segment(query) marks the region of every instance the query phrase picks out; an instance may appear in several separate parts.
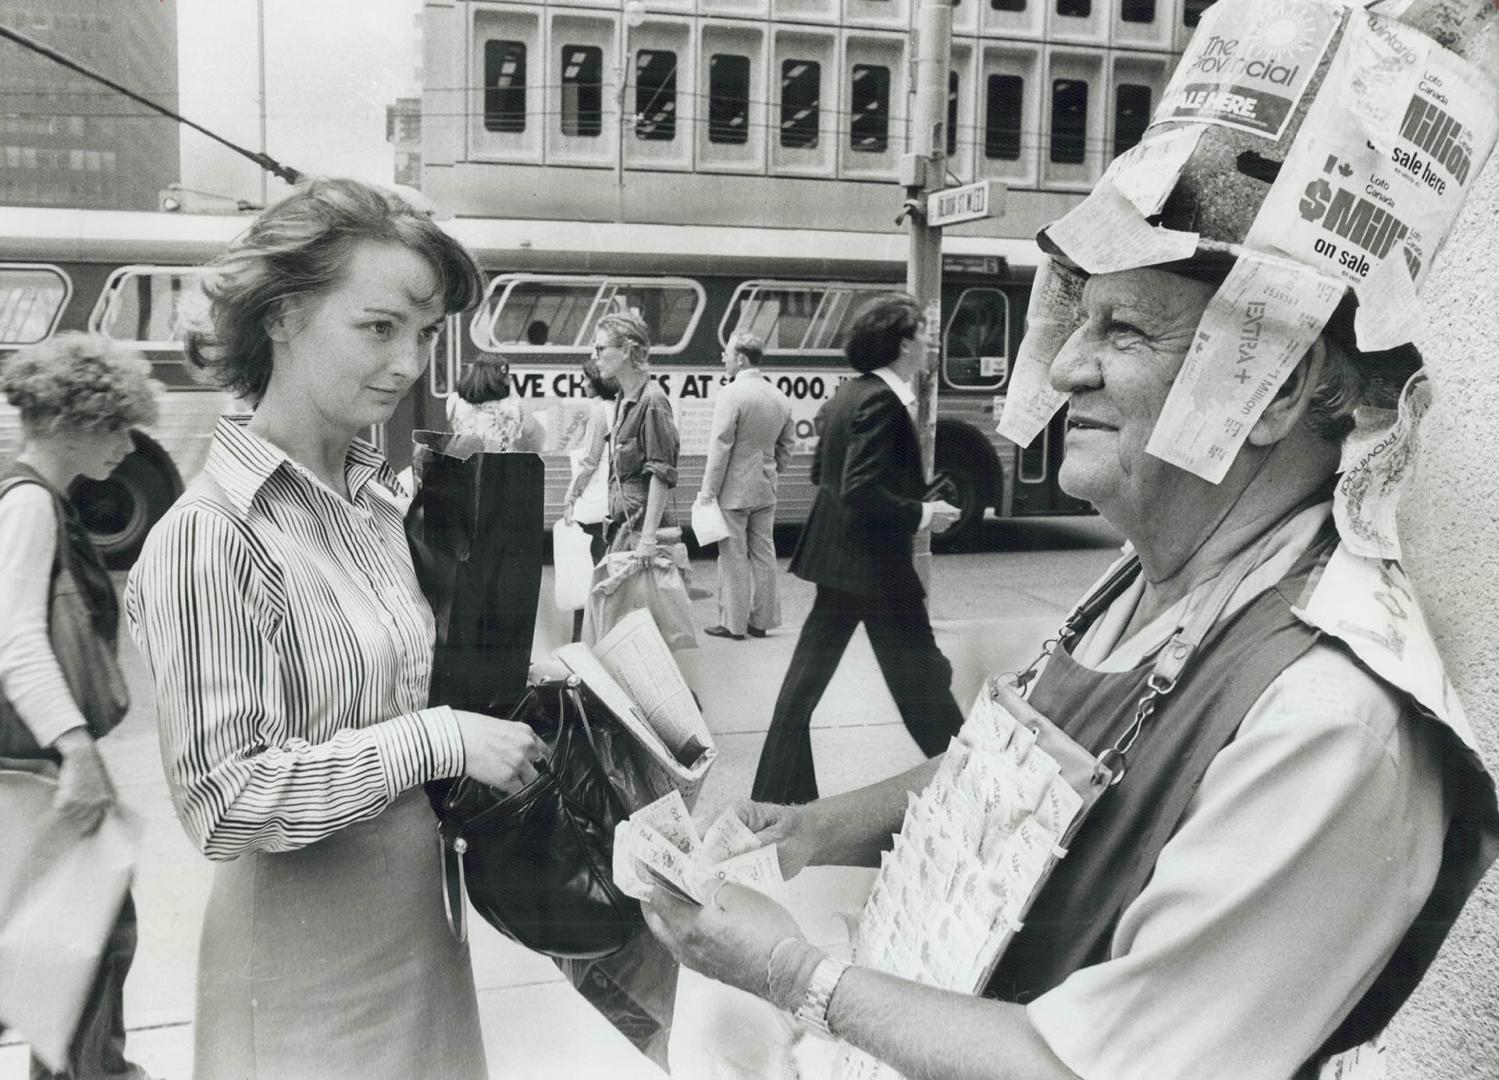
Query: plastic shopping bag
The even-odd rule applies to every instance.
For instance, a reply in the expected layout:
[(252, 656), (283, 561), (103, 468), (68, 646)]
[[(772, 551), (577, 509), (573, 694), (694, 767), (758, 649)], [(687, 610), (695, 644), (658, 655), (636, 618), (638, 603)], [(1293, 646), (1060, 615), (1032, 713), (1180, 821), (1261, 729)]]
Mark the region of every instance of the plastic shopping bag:
[(560, 518), (553, 526), (553, 560), (555, 605), (559, 611), (573, 611), (585, 608), (594, 568), (590, 547), (592, 538), (578, 524)]
[(716, 500), (706, 501), (699, 500), (694, 502), (691, 513), (691, 524), (696, 541), (700, 546), (715, 543), (728, 538), (729, 532), (723, 513)]
[(585, 642), (591, 645), (605, 636), (622, 617), (643, 607), (650, 612), (665, 642), (672, 651), (697, 646), (687, 587), (670, 547), (657, 547), (652, 555), (643, 558), (632, 551), (611, 552), (594, 569), (588, 601), (588, 617), (585, 628)]

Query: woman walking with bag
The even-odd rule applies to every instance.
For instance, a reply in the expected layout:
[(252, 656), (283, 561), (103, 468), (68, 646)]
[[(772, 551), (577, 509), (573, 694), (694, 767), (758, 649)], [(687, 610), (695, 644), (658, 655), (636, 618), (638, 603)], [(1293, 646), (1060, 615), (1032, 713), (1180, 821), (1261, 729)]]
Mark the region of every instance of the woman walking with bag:
[[(619, 393), (617, 385), (603, 378), (594, 359), (588, 358), (582, 365), (586, 391), (590, 407), (582, 445), (569, 451), (572, 479), (564, 501), (563, 521), (581, 529), (590, 539), (589, 549), (590, 563), (596, 566), (607, 549), (605, 532), (608, 510), (608, 479), (611, 469), (608, 439), (614, 401)], [(574, 612), (572, 641), (581, 640), (584, 613), (584, 607)]]
[[(129, 428), (156, 420), (156, 390), (147, 361), (100, 336), (65, 334), (20, 350), (0, 363), (0, 389), (20, 413), (24, 442), (14, 464), (0, 476), (0, 658), (0, 757), (47, 758), (59, 764), (55, 810), (83, 835), (94, 832), (116, 801), (116, 793), (95, 742), (123, 719), (127, 704), (124, 685), (114, 661), (119, 606), (108, 574), (65, 492), (76, 477), (103, 480), (134, 449)], [(83, 1080), (146, 1077), (144, 1071), (124, 1058), (123, 986), (136, 949), (136, 912), (127, 893), (102, 957), (62, 1071), (52, 1072), (33, 1056), (31, 1080), (67, 1077)], [(68, 606), (63, 591), (74, 591), (83, 606)]]
[(601, 375), (619, 386), (610, 438), (611, 468), (608, 537), (612, 551), (633, 549), (645, 556), (654, 552), (658, 528), (666, 524), (668, 491), (676, 485), (679, 440), (671, 405), (663, 390), (649, 375), (650, 332), (643, 319), (631, 312), (606, 314), (597, 324), (593, 354)]
[(425, 369), (442, 320), (479, 302), (483, 280), (471, 257), (429, 218), (393, 195), (352, 180), (317, 180), (265, 211), (219, 260), (206, 290), (211, 308), (186, 334), (187, 358), (217, 383), (255, 405), (253, 417), (220, 420), (204, 471), (153, 532), (129, 582), (126, 605), (132, 632), (151, 668), (158, 698), (163, 758), (179, 818), (198, 849), (218, 862), (201, 938), (195, 1027), (196, 1078), (478, 1080), (486, 1071), (468, 949), (449, 933), (444, 915), (435, 821), (420, 784), (465, 774), (507, 792), (532, 781), (543, 748), (528, 726), (443, 707), (427, 708), (435, 624), (414, 572), (402, 521), (406, 500), (385, 460), (358, 433), (385, 421)]

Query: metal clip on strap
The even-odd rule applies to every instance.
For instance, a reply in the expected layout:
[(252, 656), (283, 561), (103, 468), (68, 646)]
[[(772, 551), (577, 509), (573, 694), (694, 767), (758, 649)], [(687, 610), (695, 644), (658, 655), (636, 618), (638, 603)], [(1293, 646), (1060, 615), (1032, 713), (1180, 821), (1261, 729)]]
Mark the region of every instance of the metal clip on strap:
[(1099, 759), (1113, 770), (1111, 785), (1121, 782), (1127, 769), (1127, 757), (1147, 720), (1154, 712), (1157, 700), (1173, 692), (1191, 659), (1249, 574), (1260, 564), (1271, 537), (1269, 533), (1254, 548), (1243, 552), (1223, 570), (1207, 599), (1185, 624), (1179, 626), (1167, 643), (1158, 653), (1147, 682), (1147, 688), (1138, 701), (1130, 725), (1113, 747), (1103, 752)]

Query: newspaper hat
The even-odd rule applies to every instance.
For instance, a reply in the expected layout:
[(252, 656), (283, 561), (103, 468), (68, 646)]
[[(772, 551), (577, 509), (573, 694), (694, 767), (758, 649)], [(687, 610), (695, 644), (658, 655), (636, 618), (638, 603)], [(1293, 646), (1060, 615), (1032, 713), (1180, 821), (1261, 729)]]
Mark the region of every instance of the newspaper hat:
[[(1213, 483), (1221, 481), (1261, 412), (1331, 319), (1338, 336), (1366, 357), (1409, 345), (1421, 322), (1416, 295), (1499, 135), (1499, 14), (1488, 0), (1221, 0), (1206, 11), (1140, 143), (1113, 161), (1091, 195), (1037, 237), (1049, 256), (1038, 272), (999, 432), (1026, 446), (1065, 400), (1049, 387), (1049, 364), (1082, 319), (1079, 303), (1085, 276), (1159, 265), (1205, 279), (1217, 286), (1150, 440), (1147, 451)], [(1345, 443), (1344, 465), (1360, 446), (1388, 454), (1397, 410), (1375, 410)], [(1424, 383), (1415, 380), (1400, 400), (1407, 431), (1422, 407)], [(1359, 552), (1392, 558), (1393, 530), (1363, 530), (1388, 533)]]

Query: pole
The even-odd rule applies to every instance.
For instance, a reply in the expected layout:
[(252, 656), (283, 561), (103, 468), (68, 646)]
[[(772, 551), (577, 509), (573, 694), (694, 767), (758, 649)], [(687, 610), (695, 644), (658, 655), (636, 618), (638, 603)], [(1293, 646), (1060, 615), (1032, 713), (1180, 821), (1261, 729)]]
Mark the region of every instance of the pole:
[[(917, 377), (917, 430), (924, 476), (931, 478), (934, 469), (937, 402), (937, 367), (941, 351), (941, 228), (926, 225), (927, 197), (945, 184), (947, 85), (951, 50), (952, 0), (920, 0), (917, 29), (911, 152), (903, 160), (902, 181), (906, 187), (909, 234), (907, 289), (926, 313), (930, 344), (927, 368)], [(915, 568), (924, 585), (929, 585), (932, 559), (930, 529), (923, 529), (915, 537), (913, 552)]]
[[(257, 26), (259, 101), (259, 148), (261, 155), (265, 156), (267, 149), (267, 101), (265, 43), (266, 45), (264, 0), (257, 0)], [(268, 174), (263, 168), (260, 173), (260, 205), (265, 208), (268, 204)]]

